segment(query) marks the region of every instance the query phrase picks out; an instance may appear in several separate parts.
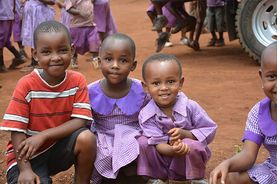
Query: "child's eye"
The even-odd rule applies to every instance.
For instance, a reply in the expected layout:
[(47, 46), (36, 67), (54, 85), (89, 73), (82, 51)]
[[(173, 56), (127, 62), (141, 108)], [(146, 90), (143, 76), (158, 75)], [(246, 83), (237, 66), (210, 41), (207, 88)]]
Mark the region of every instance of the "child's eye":
[(42, 54), (47, 55), (51, 53), (49, 50), (42, 50), (41, 52)]
[(67, 48), (63, 48), (62, 50), (61, 48), (59, 52), (62, 53), (67, 53), (68, 51), (68, 49)]
[(175, 80), (169, 80), (168, 83), (170, 84), (174, 84), (175, 82)]
[(276, 80), (277, 79), (277, 75), (273, 74), (269, 74), (271, 75), (267, 75), (266, 78), (271, 81)]
[(127, 63), (129, 61), (125, 58), (121, 58), (120, 61), (122, 63)]
[(107, 62), (111, 62), (112, 60), (112, 58), (111, 57), (107, 57), (103, 59)]
[(157, 86), (161, 85), (160, 84), (160, 82), (152, 82), (152, 85)]

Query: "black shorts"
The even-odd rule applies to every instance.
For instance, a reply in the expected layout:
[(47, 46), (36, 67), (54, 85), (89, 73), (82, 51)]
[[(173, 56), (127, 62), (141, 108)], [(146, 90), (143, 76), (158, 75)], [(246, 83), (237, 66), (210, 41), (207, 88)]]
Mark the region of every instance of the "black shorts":
[[(59, 141), (48, 150), (34, 158), (30, 161), (33, 170), (40, 178), (41, 184), (51, 184), (52, 182), (50, 175), (51, 176), (52, 176), (62, 171), (64, 171), (68, 169), (74, 164), (75, 160), (74, 150), (75, 146), (76, 140), (79, 134), (84, 131), (88, 129), (85, 128), (81, 128), (72, 133), (71, 135), (67, 137), (62, 139)], [(7, 180), (8, 184), (16, 184), (18, 180), (19, 174), (19, 169), (17, 165), (16, 165), (9, 169), (9, 170), (7, 174)]]

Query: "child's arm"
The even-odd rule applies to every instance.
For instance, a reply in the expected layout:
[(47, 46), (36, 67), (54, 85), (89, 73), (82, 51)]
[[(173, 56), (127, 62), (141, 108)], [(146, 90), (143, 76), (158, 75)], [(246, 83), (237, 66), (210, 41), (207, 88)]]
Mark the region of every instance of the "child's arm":
[(62, 138), (69, 136), (72, 132), (76, 131), (76, 130), (86, 126), (87, 121), (83, 119), (75, 118), (57, 127), (45, 130), (33, 136), (28, 138), (21, 142), (18, 148), (19, 153), (19, 158), (23, 158), (30, 159), (43, 144), (47, 141), (56, 141)]
[(221, 183), (225, 183), (226, 178), (228, 173), (231, 172), (242, 172), (246, 171), (252, 167), (256, 160), (257, 156), (260, 146), (255, 143), (251, 141), (246, 140), (243, 147), (242, 151), (230, 158), (224, 161), (220, 164), (211, 172), (209, 182), (211, 184), (217, 184), (217, 180), (220, 178)]
[(22, 141), (26, 140), (26, 136), (24, 133), (16, 132), (11, 132), (11, 135), (12, 143), (14, 147), (14, 151), (16, 158), (18, 167), (20, 172), (19, 175), (18, 179), (18, 183), (40, 183), (40, 180), (38, 176), (32, 170), (30, 162), (24, 158), (25, 159), (21, 159), (19, 156), (20, 152), (18, 152), (18, 148), (21, 142), (24, 142)]
[(56, 3), (52, 0), (38, 0), (41, 2), (48, 5), (54, 5)]

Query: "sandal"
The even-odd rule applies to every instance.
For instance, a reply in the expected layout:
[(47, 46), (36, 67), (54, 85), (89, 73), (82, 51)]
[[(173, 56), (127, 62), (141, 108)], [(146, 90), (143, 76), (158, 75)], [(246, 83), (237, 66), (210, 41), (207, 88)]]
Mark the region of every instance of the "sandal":
[(188, 43), (188, 47), (189, 47), (195, 50), (195, 51), (199, 51), (200, 49), (199, 43), (196, 41), (195, 40), (191, 41), (189, 39)]

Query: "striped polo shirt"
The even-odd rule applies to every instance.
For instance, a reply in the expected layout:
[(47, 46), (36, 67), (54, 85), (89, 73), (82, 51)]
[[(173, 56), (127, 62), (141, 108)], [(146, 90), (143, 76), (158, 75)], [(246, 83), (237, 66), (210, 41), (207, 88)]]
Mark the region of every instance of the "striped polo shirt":
[[(87, 86), (84, 76), (77, 72), (68, 70), (64, 79), (61, 83), (54, 86), (50, 85), (40, 77), (38, 70), (34, 70), (33, 72), (20, 79), (13, 93), (12, 98), (4, 115), (3, 121), (0, 127), (0, 130), (11, 131), (15, 131), (24, 133), (28, 136), (34, 135), (44, 130), (59, 126), (73, 118), (79, 118), (87, 120), (92, 120), (91, 108), (89, 102)], [(9, 141), (6, 152), (7, 162), (7, 167), (8, 169), (15, 165), (16, 161), (11, 141)], [(54, 142), (47, 142), (38, 150), (38, 154), (50, 147)]]

